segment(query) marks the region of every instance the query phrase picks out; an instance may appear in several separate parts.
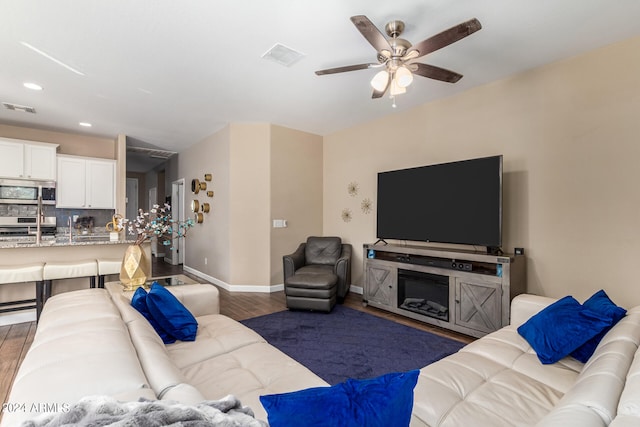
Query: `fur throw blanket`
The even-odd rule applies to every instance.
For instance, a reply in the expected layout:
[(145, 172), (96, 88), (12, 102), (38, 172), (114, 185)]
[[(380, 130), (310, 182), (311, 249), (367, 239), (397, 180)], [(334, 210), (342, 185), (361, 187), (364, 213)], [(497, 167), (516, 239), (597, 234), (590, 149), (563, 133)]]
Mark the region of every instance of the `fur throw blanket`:
[(108, 396), (95, 396), (85, 397), (75, 404), (70, 406), (68, 411), (54, 414), (44, 414), (21, 425), (24, 427), (39, 427), (96, 426), (147, 427), (165, 426), (182, 427), (268, 427), (267, 423), (254, 418), (253, 411), (247, 407), (243, 407), (238, 399), (231, 395), (219, 400), (202, 402), (196, 405), (188, 405), (170, 401), (158, 401), (120, 402)]

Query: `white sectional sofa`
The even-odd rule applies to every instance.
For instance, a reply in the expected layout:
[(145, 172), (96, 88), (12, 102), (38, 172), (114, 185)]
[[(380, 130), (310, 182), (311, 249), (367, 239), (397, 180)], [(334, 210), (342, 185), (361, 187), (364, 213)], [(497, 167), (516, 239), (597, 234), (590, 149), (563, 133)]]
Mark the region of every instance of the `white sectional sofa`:
[[(254, 411), (256, 418), (266, 420), (267, 416), (259, 400), (259, 395), (285, 392), (327, 385), (322, 379), (266, 342), (258, 334), (219, 313), (217, 288), (207, 285), (191, 285), (169, 288), (197, 319), (199, 326), (196, 341), (165, 345), (143, 317), (130, 306), (128, 298), (117, 285), (108, 285), (107, 289), (89, 289), (57, 295), (46, 303), (33, 343), (17, 374), (8, 402), (24, 404), (25, 411), (4, 412), (2, 427), (12, 426), (38, 415), (38, 409), (51, 410), (62, 409), (87, 395), (105, 395), (132, 402), (140, 398), (180, 401), (189, 404), (234, 395)], [(581, 426), (604, 426), (623, 427), (640, 425), (640, 307), (628, 310), (627, 316), (606, 335), (589, 361), (583, 364), (569, 357), (551, 365), (543, 365), (525, 340), (516, 331), (518, 325), (555, 300), (531, 295), (519, 295), (512, 303), (512, 325), (471, 343), (457, 353), (422, 369), (415, 390), (411, 426)]]
[(468, 345), (456, 353), (422, 369), (415, 393), (413, 414), (416, 426), (518, 426), (563, 427), (640, 426), (640, 354), (638, 347), (640, 340), (640, 307), (628, 310), (627, 314), (603, 339), (591, 358), (584, 364), (568, 356), (555, 364), (543, 365), (531, 347), (517, 332), (517, 327), (556, 299), (522, 294), (513, 299), (511, 309), (511, 324)]
[(193, 404), (206, 400), (219, 399), (231, 393), (254, 411), (256, 418), (266, 420), (267, 416), (258, 399), (260, 395), (292, 391), (311, 386), (323, 386), (328, 384), (297, 362), (267, 343), (261, 336), (237, 322), (219, 313), (218, 290), (210, 285), (192, 285), (176, 286), (168, 289), (195, 315), (199, 325), (196, 341), (165, 345), (145, 318), (130, 305), (130, 293), (124, 294), (120, 285), (111, 283), (104, 289), (88, 289), (59, 294), (48, 300), (41, 316), (33, 343), (16, 376), (8, 401), (13, 404), (15, 410), (4, 413), (1, 426), (13, 426), (38, 415), (40, 409), (57, 408), (62, 411), (85, 396), (106, 395), (122, 400), (136, 401), (141, 398), (172, 400)]

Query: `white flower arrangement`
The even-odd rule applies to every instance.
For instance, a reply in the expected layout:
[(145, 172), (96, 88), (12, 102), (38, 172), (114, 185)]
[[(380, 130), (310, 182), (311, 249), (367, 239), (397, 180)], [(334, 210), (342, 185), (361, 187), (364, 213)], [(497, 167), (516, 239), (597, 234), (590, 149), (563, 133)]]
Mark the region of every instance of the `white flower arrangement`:
[(118, 226), (122, 228), (127, 228), (129, 234), (137, 236), (134, 245), (139, 245), (149, 239), (156, 237), (161, 240), (163, 245), (170, 245), (172, 236), (181, 237), (185, 236), (189, 228), (193, 227), (194, 222), (191, 218), (182, 222), (173, 219), (171, 215), (171, 209), (170, 205), (165, 203), (163, 208), (156, 204), (149, 212), (139, 209), (138, 215), (133, 221), (125, 218), (119, 219)]

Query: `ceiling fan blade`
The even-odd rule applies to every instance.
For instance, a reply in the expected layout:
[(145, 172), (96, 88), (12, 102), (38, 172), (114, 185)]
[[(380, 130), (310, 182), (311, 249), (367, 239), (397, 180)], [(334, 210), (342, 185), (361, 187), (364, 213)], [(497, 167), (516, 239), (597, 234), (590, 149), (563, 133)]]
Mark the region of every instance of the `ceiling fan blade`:
[(407, 54), (413, 51), (418, 51), (418, 55), (416, 58), (420, 57), (435, 51), (460, 40), (468, 36), (481, 29), (482, 27), (479, 21), (475, 18), (453, 27), (414, 45), (410, 48)]
[(378, 64), (358, 64), (356, 65), (345, 66), (333, 68), (315, 71), (315, 75), (322, 75), (339, 73), (352, 71), (370, 68)]
[(372, 94), (372, 99), (375, 99), (380, 98), (385, 94), (389, 87), (392, 79), (392, 77), (391, 73), (389, 73), (387, 82), (383, 90), (379, 91), (375, 89), (374, 90)]
[(409, 68), (414, 74), (429, 78), (446, 82), (451, 83), (455, 83), (460, 80), (463, 76), (461, 74), (442, 68), (430, 65), (419, 63), (414, 63), (409, 65)]
[(387, 51), (390, 55), (392, 49), (387, 39), (373, 23), (364, 15), (358, 15), (350, 18), (358, 30), (373, 47), (379, 52)]

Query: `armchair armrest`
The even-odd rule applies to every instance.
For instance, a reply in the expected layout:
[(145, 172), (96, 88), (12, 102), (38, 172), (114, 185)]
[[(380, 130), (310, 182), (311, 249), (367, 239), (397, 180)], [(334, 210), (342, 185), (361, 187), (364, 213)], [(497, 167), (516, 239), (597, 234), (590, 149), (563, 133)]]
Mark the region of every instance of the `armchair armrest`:
[(305, 249), (306, 243), (301, 243), (294, 253), (287, 255), (283, 255), (283, 264), (284, 280), (292, 276), (295, 272), (298, 269), (305, 265)]
[(528, 294), (519, 294), (511, 301), (511, 314), (510, 325), (519, 326), (523, 324), (532, 316), (556, 301), (558, 299)]
[(335, 273), (338, 277), (338, 297), (343, 298), (347, 293), (351, 284), (351, 268), (352, 248), (352, 244), (342, 244), (342, 252), (340, 258), (336, 262), (334, 269)]

